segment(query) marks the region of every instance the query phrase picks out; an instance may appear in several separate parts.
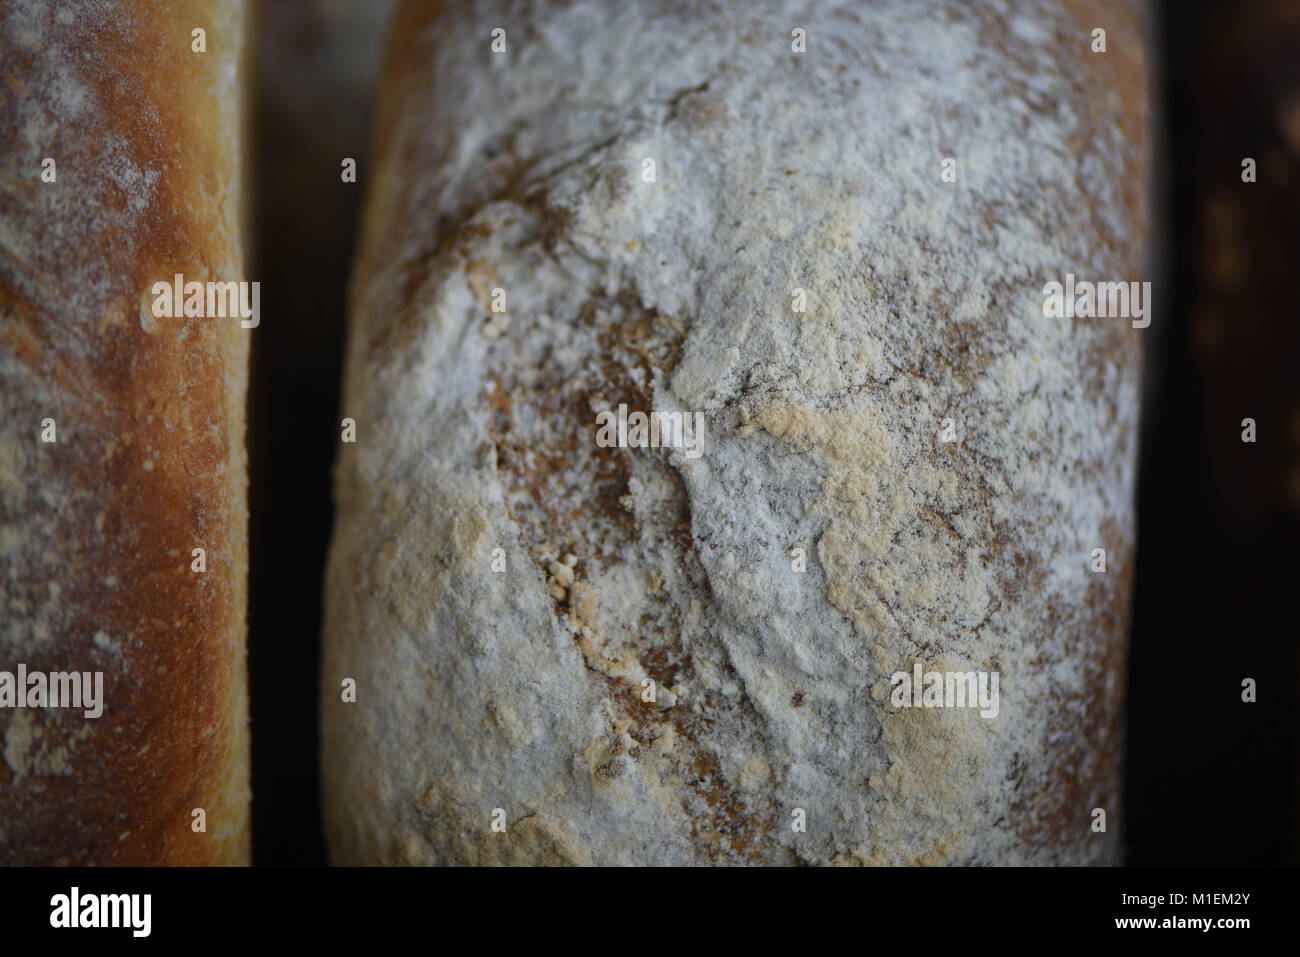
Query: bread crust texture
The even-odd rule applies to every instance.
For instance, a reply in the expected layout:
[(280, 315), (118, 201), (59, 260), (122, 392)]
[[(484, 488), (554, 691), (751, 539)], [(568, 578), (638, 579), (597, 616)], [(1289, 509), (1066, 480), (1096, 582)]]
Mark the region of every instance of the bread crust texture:
[[(1148, 117), (1144, 19), (1134, 4), (880, 2), (595, 4), (403, 4), (390, 41), (362, 248), (354, 281), (342, 413), (357, 425), (336, 466), (337, 519), (327, 575), (322, 707), (325, 824), (334, 861), (349, 864), (1107, 864), (1119, 861), (1123, 677), (1132, 559), (1142, 331), (1125, 319), (1045, 317), (1044, 284), (1071, 274), (1094, 282), (1144, 280)], [(995, 717), (970, 707), (915, 707), (896, 679), (922, 672), (997, 674), (1001, 698)], [(598, 422), (621, 407), (702, 421), (699, 446), (600, 444)], [(1090, 32), (1106, 27), (1108, 52), (1092, 53)]]
[(244, 4), (230, 0), (200, 3), (63, 1), (0, 4), (0, 145), (5, 173), (0, 179), (0, 584), (0, 672), (102, 674), (102, 714), (66, 707), (0, 708), (0, 863), (32, 865), (247, 864), (250, 799), (245, 641), (247, 566), (245, 399), (250, 330), (233, 319), (155, 317), (156, 282), (243, 281), (242, 73)]

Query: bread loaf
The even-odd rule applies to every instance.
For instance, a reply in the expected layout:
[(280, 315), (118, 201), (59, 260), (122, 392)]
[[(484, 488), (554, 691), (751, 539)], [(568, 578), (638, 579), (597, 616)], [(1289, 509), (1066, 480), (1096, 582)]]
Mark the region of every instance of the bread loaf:
[(238, 864), (249, 859), (245, 618), (247, 562), (244, 403), (250, 330), (242, 318), (211, 318), (206, 315), (171, 318), (157, 283), (243, 282), (241, 61), (245, 22), (243, 3), (229, 0), (190, 4), (37, 0), (0, 5), (0, 169), (0, 453), (0, 835), (0, 864)]
[[(1143, 14), (1130, 3), (1041, 2), (607, 3), (401, 5), (390, 40), (361, 254), (354, 279), (342, 414), (356, 423), (336, 466), (337, 523), (327, 575), (322, 717), (326, 832), (336, 863), (808, 864), (1082, 864), (1117, 862), (1126, 620), (1134, 539), (1133, 496), (1142, 332), (1137, 319), (1045, 316), (1049, 282), (1145, 280), (1147, 87)], [(984, 680), (996, 708), (934, 707), (902, 691), (917, 670)], [(633, 414), (658, 413), (649, 439)]]

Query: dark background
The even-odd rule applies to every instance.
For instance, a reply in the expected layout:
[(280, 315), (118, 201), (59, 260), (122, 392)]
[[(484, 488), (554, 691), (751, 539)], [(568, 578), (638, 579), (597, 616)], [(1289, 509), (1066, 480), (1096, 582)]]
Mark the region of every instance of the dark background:
[[(254, 863), (258, 864), (326, 864), (319, 798), (318, 677), (324, 562), (332, 527), (332, 464), (341, 441), (339, 398), (347, 281), (368, 169), (370, 107), (389, 0), (265, 0), (253, 35), (256, 94), (253, 111), (255, 167), (255, 274), (262, 280), (264, 321), (254, 342), (250, 395), (250, 665), (252, 726)], [(357, 183), (341, 182), (342, 158), (358, 160)]]
[[(1139, 540), (1128, 695), (1127, 782), (1122, 816), (1131, 864), (1256, 864), (1300, 862), (1300, 814), (1297, 803), (1300, 664), (1291, 602), (1300, 578), (1300, 394), (1295, 371), (1300, 342), (1300, 314), (1292, 279), (1300, 274), (1300, 0), (1171, 0), (1156, 8), (1156, 104), (1164, 146), (1153, 179), (1164, 210), (1163, 240), (1149, 339), (1139, 494)], [(258, 88), (254, 109), (257, 244), (253, 274), (263, 281), (265, 321), (255, 338), (250, 406), (252, 572), (250, 618), (255, 862), (262, 864), (324, 864), (318, 780), (317, 696), (323, 565), (330, 535), (332, 462), (340, 440), (338, 402), (347, 282), (368, 166), (369, 106), (383, 18), (392, 1), (358, 4), (267, 0), (256, 32)], [(359, 160), (358, 184), (339, 181), (343, 156)], [(1258, 183), (1241, 183), (1241, 159), (1256, 158)], [(1241, 703), (1242, 678), (1258, 681), (1258, 703)], [(1241, 443), (1241, 418), (1257, 420), (1257, 443)]]
[[(1156, 175), (1166, 188), (1165, 267), (1154, 324), (1163, 325), (1158, 341), (1147, 340), (1147, 387), (1139, 491), (1139, 547), (1129, 677), (1126, 824), (1130, 864), (1293, 864), (1300, 860), (1300, 815), (1297, 811), (1297, 688), (1300, 682), (1294, 603), (1300, 579), (1300, 390), (1294, 364), (1300, 352), (1300, 316), (1294, 286), (1300, 266), (1300, 3), (1290, 0), (1216, 3), (1172, 0), (1163, 6), (1165, 153)], [(1258, 703), (1241, 703), (1241, 680), (1249, 676), (1258, 682)], [(1257, 160), (1257, 183), (1240, 181), (1245, 156)], [(1241, 442), (1241, 419), (1257, 422), (1257, 443)]]

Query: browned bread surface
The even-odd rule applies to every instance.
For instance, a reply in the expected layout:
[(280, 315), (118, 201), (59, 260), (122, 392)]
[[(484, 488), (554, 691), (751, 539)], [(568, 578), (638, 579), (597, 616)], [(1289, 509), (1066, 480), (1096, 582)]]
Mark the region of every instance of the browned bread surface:
[[(249, 801), (245, 636), (247, 546), (244, 408), (249, 331), (232, 319), (154, 319), (151, 288), (158, 281), (242, 281), (241, 58), (244, 41), (244, 4), (230, 0), (192, 4), (70, 1), (0, 4), (0, 390), (4, 405), (0, 436), (0, 670), (103, 672), (103, 715), (93, 720), (74, 709), (0, 709), (0, 864), (188, 864), (248, 862)], [(191, 50), (195, 28), (206, 30), (206, 54)], [(54, 419), (57, 442), (41, 441), (42, 421)], [(191, 571), (195, 547), (206, 551), (206, 572)], [(42, 160), (55, 160), (55, 182), (42, 182)], [(206, 813), (206, 832), (191, 829), (197, 807)]]

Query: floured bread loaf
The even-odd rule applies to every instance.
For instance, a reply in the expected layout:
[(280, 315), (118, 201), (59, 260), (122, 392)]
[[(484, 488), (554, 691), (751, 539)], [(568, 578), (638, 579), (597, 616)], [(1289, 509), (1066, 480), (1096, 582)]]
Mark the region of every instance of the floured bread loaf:
[(242, 318), (158, 318), (169, 310), (155, 283), (242, 282), (240, 60), (244, 37), (244, 4), (229, 0), (191, 4), (35, 0), (0, 5), (0, 152), (0, 396), (0, 751), (0, 864), (240, 864), (249, 858), (248, 717), (244, 649), (247, 563), (244, 409), (249, 331)]
[[(338, 518), (329, 566), (323, 687), (324, 799), (332, 857), (339, 863), (1104, 863), (1118, 860), (1125, 634), (1130, 577), (1142, 319), (1050, 317), (1046, 284), (1143, 281), (1147, 99), (1142, 18), (1126, 3), (830, 3), (584, 3), (403, 5), (392, 33), (353, 309), (342, 415), (356, 421), (337, 468)], [(958, 685), (987, 691), (985, 708), (944, 696)], [(922, 669), (916, 697), (900, 682)]]

